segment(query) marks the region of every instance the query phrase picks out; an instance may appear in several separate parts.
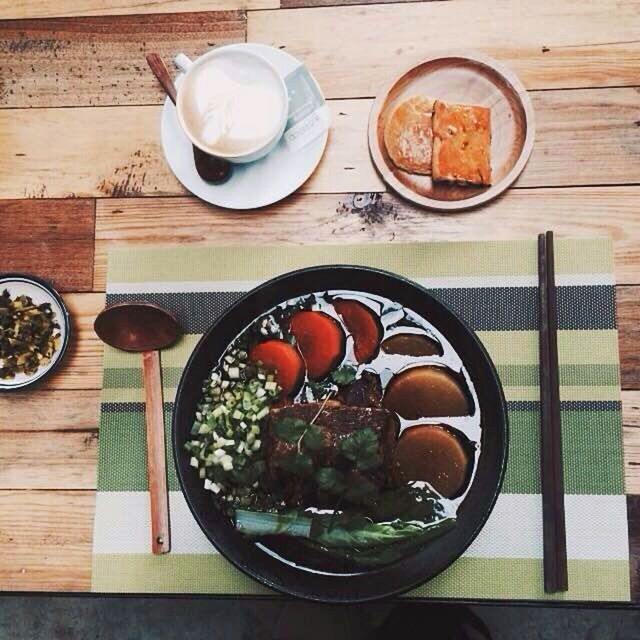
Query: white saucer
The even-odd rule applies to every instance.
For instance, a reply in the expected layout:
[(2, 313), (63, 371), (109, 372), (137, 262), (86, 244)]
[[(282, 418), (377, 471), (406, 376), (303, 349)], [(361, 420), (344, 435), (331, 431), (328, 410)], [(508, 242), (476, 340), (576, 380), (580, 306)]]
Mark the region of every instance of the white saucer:
[[(192, 144), (180, 126), (174, 105), (166, 98), (161, 120), (161, 141), (165, 158), (176, 178), (192, 193), (208, 203), (231, 209), (252, 209), (266, 206), (282, 199), (296, 190), (312, 175), (322, 156), (328, 139), (328, 127), (323, 133), (300, 149), (295, 151), (290, 148), (283, 137), (275, 149), (262, 159), (252, 163), (234, 165), (233, 174), (227, 182), (221, 185), (213, 185), (203, 180), (198, 174), (195, 167)], [(260, 44), (244, 43), (230, 46), (236, 48), (243, 48), (262, 56), (272, 64), (284, 78), (303, 64), (300, 61), (284, 51)], [(314, 78), (313, 79), (321, 96), (321, 91)], [(328, 119), (326, 103), (323, 108)]]

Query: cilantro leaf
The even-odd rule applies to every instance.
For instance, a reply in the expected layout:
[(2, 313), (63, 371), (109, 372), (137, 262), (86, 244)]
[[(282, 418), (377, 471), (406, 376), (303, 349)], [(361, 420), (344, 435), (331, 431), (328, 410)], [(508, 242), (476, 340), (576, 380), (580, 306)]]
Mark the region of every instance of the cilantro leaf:
[(318, 451), (325, 448), (325, 440), (322, 429), (315, 425), (308, 425), (308, 426), (302, 438), (302, 443), (307, 450), (314, 451)]
[(303, 436), (309, 425), (303, 420), (291, 417), (284, 417), (275, 426), (275, 433), (278, 439), (286, 441), (286, 442), (295, 443)]
[(356, 369), (349, 365), (343, 365), (343, 366), (333, 371), (331, 375), (332, 380), (338, 385), (342, 386), (347, 385), (351, 383), (355, 380), (356, 374)]
[(369, 458), (378, 453), (378, 440), (374, 432), (371, 428), (367, 427), (353, 432), (339, 440), (338, 447), (341, 454), (348, 459), (356, 463), (360, 460)]
[(332, 494), (342, 494), (346, 488), (345, 477), (341, 471), (328, 467), (323, 467), (318, 470), (315, 475), (315, 479), (319, 489)]
[(277, 464), (282, 469), (288, 472), (301, 477), (309, 477), (313, 472), (313, 461), (308, 455), (302, 454), (292, 453), (278, 460)]

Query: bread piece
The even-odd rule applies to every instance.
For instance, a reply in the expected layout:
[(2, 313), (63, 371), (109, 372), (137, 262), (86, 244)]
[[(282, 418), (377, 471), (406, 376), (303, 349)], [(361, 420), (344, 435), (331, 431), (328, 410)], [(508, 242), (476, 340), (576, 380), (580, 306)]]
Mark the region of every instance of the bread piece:
[(437, 181), (451, 181), (463, 184), (478, 185), (491, 185), (491, 175), (490, 149), (491, 141), (490, 109), (484, 107), (458, 104), (450, 104), (437, 100), (434, 105), (433, 128), (434, 141), (433, 150), (433, 179)]
[(432, 119), (434, 101), (430, 98), (421, 96), (414, 96), (397, 104), (387, 118), (384, 130), (384, 142), (388, 155), (397, 167), (411, 173), (427, 175), (431, 175), (433, 138)]

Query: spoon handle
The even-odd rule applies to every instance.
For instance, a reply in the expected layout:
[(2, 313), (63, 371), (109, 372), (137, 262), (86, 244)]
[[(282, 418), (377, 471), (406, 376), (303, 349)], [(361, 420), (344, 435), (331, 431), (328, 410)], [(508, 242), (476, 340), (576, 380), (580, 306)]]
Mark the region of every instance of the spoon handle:
[[(222, 184), (230, 178), (232, 171), (232, 167), (231, 163), (221, 158), (207, 154), (195, 145), (193, 147), (194, 159), (196, 170), (202, 179), (213, 184)], [(161, 57), (156, 53), (149, 53), (146, 57), (148, 64), (155, 76), (174, 105), (176, 105), (177, 95), (177, 90), (168, 70)]]
[(147, 441), (148, 481), (150, 496), (152, 540), (152, 550), (154, 554), (162, 554), (171, 551), (168, 501), (165, 444), (162, 386), (161, 379), (160, 356), (159, 351), (144, 351), (143, 356), (143, 374), (146, 406), (145, 411)]
[(174, 104), (176, 104), (177, 94), (175, 85), (164, 63), (159, 55), (155, 53), (149, 53), (146, 57), (149, 66), (161, 85), (165, 92)]

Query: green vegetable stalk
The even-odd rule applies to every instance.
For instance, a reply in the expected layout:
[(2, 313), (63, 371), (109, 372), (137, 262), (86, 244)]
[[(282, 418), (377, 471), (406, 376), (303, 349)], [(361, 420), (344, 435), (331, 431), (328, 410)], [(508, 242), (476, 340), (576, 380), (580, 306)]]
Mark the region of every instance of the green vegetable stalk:
[(404, 521), (399, 519), (387, 522), (376, 522), (363, 518), (359, 526), (342, 526), (339, 521), (332, 527), (330, 515), (307, 512), (262, 512), (238, 509), (235, 514), (236, 518), (236, 528), (241, 532), (251, 537), (259, 537), (269, 535), (288, 535), (296, 537), (308, 538), (326, 547), (339, 547), (363, 549), (397, 542), (421, 535), (445, 520), (455, 521), (455, 517), (447, 517), (428, 523), (417, 521)]
[[(243, 509), (237, 509), (235, 513), (236, 529), (248, 536), (256, 538), (271, 535), (285, 535), (298, 538), (310, 547), (320, 550), (338, 559), (346, 560), (361, 566), (378, 566), (396, 561), (417, 548), (427, 541), (443, 534), (454, 526), (456, 521), (456, 509), (454, 504), (436, 493), (426, 484), (417, 482), (406, 486), (381, 492), (372, 502), (363, 505), (356, 511), (341, 512), (337, 511), (321, 512), (309, 509), (268, 512)], [(344, 473), (331, 468), (321, 468), (317, 474), (317, 481), (323, 490), (346, 496)], [(348, 451), (365, 448), (368, 443), (364, 440), (350, 444)]]
[[(247, 536), (256, 537), (271, 535), (287, 535), (303, 539), (309, 545), (321, 549), (335, 557), (352, 561), (363, 566), (374, 566), (393, 562), (428, 540), (443, 534), (455, 525), (455, 511), (449, 503), (423, 494), (421, 503), (416, 501), (418, 491), (411, 489), (407, 496), (415, 502), (402, 516), (383, 521), (377, 521), (363, 513), (319, 513), (311, 510), (276, 512), (263, 512), (238, 509), (235, 514), (236, 528)], [(403, 493), (389, 493), (388, 498), (398, 506)], [(419, 511), (415, 508), (417, 503)]]

